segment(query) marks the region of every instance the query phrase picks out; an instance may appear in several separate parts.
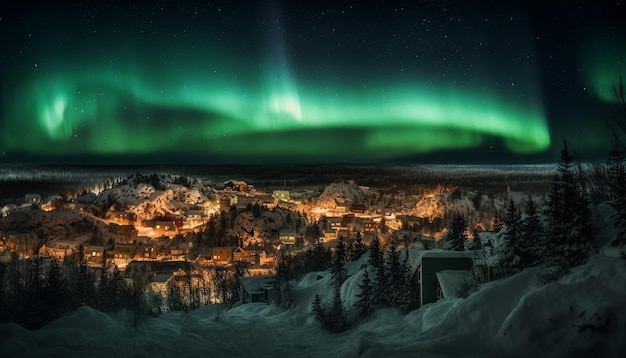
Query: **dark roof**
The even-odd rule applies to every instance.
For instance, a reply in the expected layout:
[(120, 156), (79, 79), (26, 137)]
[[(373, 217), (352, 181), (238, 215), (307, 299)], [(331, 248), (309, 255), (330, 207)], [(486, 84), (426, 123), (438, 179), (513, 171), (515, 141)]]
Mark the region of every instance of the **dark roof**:
[(188, 271), (190, 267), (189, 262), (185, 261), (131, 261), (127, 266), (127, 270), (131, 269), (135, 269), (141, 266), (146, 265), (150, 268), (151, 272), (156, 273), (171, 273), (181, 269), (185, 271)]

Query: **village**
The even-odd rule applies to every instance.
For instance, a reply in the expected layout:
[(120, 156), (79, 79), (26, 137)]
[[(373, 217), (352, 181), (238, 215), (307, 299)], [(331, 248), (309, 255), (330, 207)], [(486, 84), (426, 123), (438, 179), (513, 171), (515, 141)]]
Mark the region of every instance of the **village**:
[[(421, 254), (431, 249), (441, 248), (440, 239), (447, 231), (445, 217), (449, 200), (461, 201), (460, 207), (467, 207), (471, 199), (458, 197), (458, 188), (437, 188), (411, 197), (408, 203), (377, 191), (350, 181), (330, 184), (320, 192), (310, 188), (278, 188), (267, 193), (244, 181), (231, 179), (214, 188), (209, 188), (198, 182), (186, 186), (174, 183), (171, 176), (162, 176), (157, 184), (138, 183), (140, 178), (132, 178), (129, 182), (117, 184), (98, 193), (86, 192), (68, 200), (57, 195), (45, 198), (35, 193), (26, 193), (23, 203), (3, 205), (0, 215), (0, 253), (6, 262), (12, 252), (23, 258), (39, 255), (61, 261), (73, 255), (83, 255), (85, 262), (96, 271), (110, 263), (123, 272), (130, 286), (138, 279), (127, 273), (143, 265), (150, 272), (145, 290), (166, 295), (168, 285), (187, 276), (191, 265), (202, 268), (229, 267), (235, 265), (244, 269), (240, 281), (242, 288), (241, 298), (243, 302), (269, 301), (265, 282), (275, 274), (277, 253), (297, 254), (311, 249), (317, 242), (331, 250), (339, 237), (352, 245), (357, 236), (367, 246), (376, 237), (384, 247), (392, 241), (401, 247)], [(426, 303), (442, 297), (447, 285), (437, 282), (437, 272), (446, 269), (470, 269), (473, 254), (468, 253), (445, 255), (434, 255), (441, 261), (425, 280), (431, 287)], [(216, 235), (213, 225), (227, 220), (235, 221), (225, 233), (219, 234), (228, 238), (210, 243), (202, 242), (202, 235)], [(469, 234), (484, 232), (493, 228), (495, 216), (491, 215), (475, 216), (486, 221), (473, 224)], [(414, 267), (423, 267), (421, 256), (414, 258)], [(422, 281), (421, 272), (416, 272), (414, 281), (419, 285)], [(237, 217), (225, 219), (229, 213), (236, 213)]]

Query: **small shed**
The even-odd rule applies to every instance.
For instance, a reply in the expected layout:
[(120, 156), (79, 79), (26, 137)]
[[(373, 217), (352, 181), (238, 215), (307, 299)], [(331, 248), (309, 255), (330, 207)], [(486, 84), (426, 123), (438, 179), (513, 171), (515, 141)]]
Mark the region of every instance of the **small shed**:
[[(449, 270), (460, 270), (467, 271), (471, 269), (475, 259), (479, 258), (479, 253), (474, 251), (459, 251), (437, 250), (423, 252), (418, 259), (411, 280), (416, 287), (417, 294), (418, 308), (426, 304), (435, 302), (439, 297), (438, 293), (442, 290), (437, 274), (442, 271)], [(442, 274), (443, 278), (451, 275)]]
[(255, 276), (239, 277), (242, 294), (242, 303), (264, 302), (269, 303), (271, 290), (272, 290), (272, 282), (275, 276), (265, 275), (263, 276)]

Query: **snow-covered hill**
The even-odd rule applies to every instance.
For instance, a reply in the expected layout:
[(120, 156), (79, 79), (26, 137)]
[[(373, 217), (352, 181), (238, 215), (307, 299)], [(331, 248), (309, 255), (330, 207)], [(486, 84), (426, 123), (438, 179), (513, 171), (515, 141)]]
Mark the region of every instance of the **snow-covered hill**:
[(105, 231), (105, 224), (89, 215), (84, 214), (73, 210), (54, 210), (49, 212), (38, 210), (33, 210), (28, 208), (16, 211), (10, 215), (0, 220), (0, 230), (8, 234), (34, 233), (36, 237), (44, 239), (67, 238), (72, 238), (81, 234), (98, 232), (96, 230)]
[(76, 198), (76, 202), (104, 211), (116, 208), (129, 211), (135, 214), (138, 220), (149, 220), (169, 213), (176, 214), (184, 213), (192, 206), (204, 207), (208, 211), (215, 206), (216, 190), (197, 183), (191, 187), (172, 183), (179, 177), (168, 175), (160, 175), (158, 185), (161, 189), (156, 189), (153, 185), (141, 182), (137, 184), (132, 176), (127, 182), (116, 185), (97, 194), (91, 193), (86, 193)]
[(357, 203), (362, 204), (366, 203), (365, 199), (366, 195), (362, 188), (354, 183), (347, 183), (343, 182), (341, 183), (333, 183), (327, 186), (317, 200), (315, 204), (318, 207), (326, 209), (334, 209), (338, 206), (350, 207), (353, 204)]
[[(598, 254), (557, 282), (540, 285), (538, 269), (530, 269), (504, 280), (489, 283), (467, 298), (444, 299), (407, 314), (390, 309), (380, 310), (354, 328), (338, 335), (324, 332), (308, 313), (315, 293), (327, 292), (331, 285), (329, 277), (318, 280), (314, 272), (294, 283), (295, 308), (285, 310), (261, 303), (241, 305), (230, 309), (217, 305), (210, 305), (188, 313), (174, 312), (147, 319), (136, 328), (131, 325), (131, 318), (126, 312), (108, 316), (85, 306), (36, 331), (29, 331), (14, 324), (0, 324), (0, 352), (7, 357), (72, 356), (108, 357), (113, 356), (166, 356), (273, 357), (456, 357), (588, 357), (626, 357), (626, 344), (623, 339), (626, 335), (626, 260)], [(347, 305), (353, 302), (361, 271), (357, 262), (347, 266), (351, 275), (342, 288), (342, 296)]]
[(265, 210), (261, 212), (259, 217), (255, 218), (251, 211), (245, 211), (239, 214), (235, 222), (234, 235), (242, 238), (244, 246), (253, 245), (262, 245), (274, 239), (274, 243), (278, 244), (278, 232), (284, 226), (286, 211), (282, 209), (277, 210), (271, 211)]

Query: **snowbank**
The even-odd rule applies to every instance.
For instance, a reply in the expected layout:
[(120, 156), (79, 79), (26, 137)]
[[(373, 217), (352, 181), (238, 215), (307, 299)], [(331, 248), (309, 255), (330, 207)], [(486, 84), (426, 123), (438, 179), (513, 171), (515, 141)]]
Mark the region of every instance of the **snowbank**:
[[(626, 312), (623, 308), (626, 297), (626, 262), (621, 259), (598, 255), (558, 282), (539, 285), (539, 269), (528, 270), (504, 280), (489, 283), (467, 298), (444, 299), (407, 314), (391, 309), (379, 310), (347, 332), (336, 334), (324, 332), (308, 313), (315, 293), (329, 297), (330, 277), (321, 273), (310, 273), (294, 284), (295, 308), (285, 310), (261, 303), (240, 305), (230, 309), (217, 305), (210, 305), (188, 313), (178, 312), (164, 314), (157, 318), (149, 318), (136, 328), (131, 325), (131, 318), (126, 312), (109, 316), (85, 306), (36, 331), (29, 331), (13, 324), (0, 324), (0, 352), (6, 357), (74, 356), (106, 357), (115, 356), (157, 356), (282, 357), (429, 357), (514, 357), (539, 356), (544, 357), (585, 356), (626, 357)], [(342, 296), (347, 304), (354, 301), (362, 272), (360, 265), (365, 258), (348, 265), (347, 270), (351, 275), (342, 288)]]

